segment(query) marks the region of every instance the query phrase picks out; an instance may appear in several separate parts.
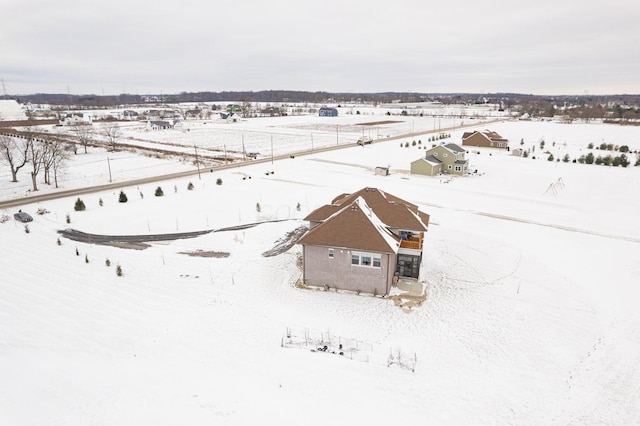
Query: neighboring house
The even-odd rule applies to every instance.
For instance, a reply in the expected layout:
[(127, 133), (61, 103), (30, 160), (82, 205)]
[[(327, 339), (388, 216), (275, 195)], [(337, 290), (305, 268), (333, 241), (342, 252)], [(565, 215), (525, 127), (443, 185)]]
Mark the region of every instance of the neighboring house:
[(400, 277), (418, 278), (421, 265), (424, 234), (428, 229), (429, 215), (422, 212), (413, 204), (375, 188), (364, 188), (352, 194), (343, 194), (335, 198), (332, 202), (313, 211), (304, 219), (310, 222), (310, 230), (297, 243), (303, 246), (303, 280), (306, 285), (314, 287), (326, 287), (380, 295), (388, 295), (394, 282)]
[(65, 125), (70, 126), (82, 124), (91, 124), (92, 120), (91, 115), (77, 112), (71, 113), (63, 113), (59, 115), (59, 125)]
[(223, 121), (229, 123), (234, 123), (240, 121), (241, 117), (239, 114), (232, 112), (226, 113), (222, 112), (218, 112), (216, 117), (218, 121)]
[(325, 107), (321, 107), (319, 110), (319, 116), (324, 116), (337, 117), (338, 115), (338, 110), (335, 108)]
[(196, 109), (188, 110), (185, 113), (185, 118), (198, 118), (201, 116), (202, 112), (203, 111), (197, 108)]
[(168, 121), (156, 120), (152, 120), (147, 122), (147, 129), (152, 130), (162, 130), (174, 128), (172, 123)]
[(486, 130), (484, 131), (465, 132), (462, 137), (462, 146), (468, 146), (481, 147), (496, 148), (507, 149), (509, 141), (493, 131)]
[(124, 110), (122, 114), (122, 118), (126, 120), (137, 120), (139, 116), (139, 113), (135, 111), (131, 110)]
[(440, 173), (448, 173), (458, 175), (463, 175), (467, 172), (469, 159), (465, 159), (466, 150), (454, 143), (450, 143), (445, 145), (439, 145), (430, 149), (426, 152), (424, 157), (412, 162), (410, 168), (411, 174), (418, 174), (430, 176), (434, 176)]

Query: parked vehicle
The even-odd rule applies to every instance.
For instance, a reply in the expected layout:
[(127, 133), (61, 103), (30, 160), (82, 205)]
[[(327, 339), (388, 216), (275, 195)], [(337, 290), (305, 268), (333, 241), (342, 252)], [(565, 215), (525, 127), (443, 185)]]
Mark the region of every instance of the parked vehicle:
[(24, 223), (31, 222), (33, 219), (29, 214), (25, 212), (20, 211), (14, 214), (14, 219), (20, 222)]
[(370, 137), (362, 137), (357, 140), (358, 145), (360, 145), (371, 144), (373, 141), (374, 140)]

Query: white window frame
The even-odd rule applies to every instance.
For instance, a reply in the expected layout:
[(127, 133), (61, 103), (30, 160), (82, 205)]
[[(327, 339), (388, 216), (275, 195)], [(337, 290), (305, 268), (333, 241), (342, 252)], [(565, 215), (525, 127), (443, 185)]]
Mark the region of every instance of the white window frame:
[[(370, 268), (381, 268), (381, 254), (368, 252), (352, 251), (351, 254), (351, 266), (358, 266)], [(366, 264), (362, 263), (368, 258), (370, 263)], [(357, 259), (357, 263), (353, 261)]]
[(328, 257), (331, 259), (335, 258), (334, 257), (334, 250), (333, 248), (329, 248), (328, 251)]

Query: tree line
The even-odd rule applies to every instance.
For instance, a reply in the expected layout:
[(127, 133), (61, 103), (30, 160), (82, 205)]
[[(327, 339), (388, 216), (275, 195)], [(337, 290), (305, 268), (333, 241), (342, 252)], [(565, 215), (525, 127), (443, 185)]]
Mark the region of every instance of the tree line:
[(117, 122), (105, 122), (99, 130), (94, 129), (92, 125), (80, 124), (72, 126), (72, 137), (60, 134), (54, 135), (36, 132), (33, 128), (27, 126), (24, 130), (6, 129), (0, 130), (0, 164), (9, 168), (11, 175), (11, 182), (18, 182), (18, 176), (22, 169), (29, 170), (32, 186), (32, 191), (38, 191), (38, 176), (42, 176), (45, 184), (49, 185), (53, 184), (58, 188), (58, 178), (59, 174), (72, 154), (78, 154), (78, 148), (83, 147), (85, 155), (88, 151), (88, 147), (100, 143), (95, 139), (99, 135), (105, 140), (109, 150), (115, 151), (122, 134)]

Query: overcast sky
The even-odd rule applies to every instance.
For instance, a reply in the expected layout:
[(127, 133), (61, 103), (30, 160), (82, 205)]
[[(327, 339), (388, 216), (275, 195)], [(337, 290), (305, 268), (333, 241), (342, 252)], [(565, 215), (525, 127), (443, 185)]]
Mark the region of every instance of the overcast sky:
[(95, 94), (193, 92), (197, 91), (288, 90), (343, 92), (380, 92), (387, 91), (561, 94), (567, 95), (640, 93), (640, 2), (636, 0), (541, 0), (526, 2), (511, 0), (442, 0), (438, 1), (418, 0), (315, 0), (152, 0), (0, 0), (0, 77), (8, 94), (50, 93)]

